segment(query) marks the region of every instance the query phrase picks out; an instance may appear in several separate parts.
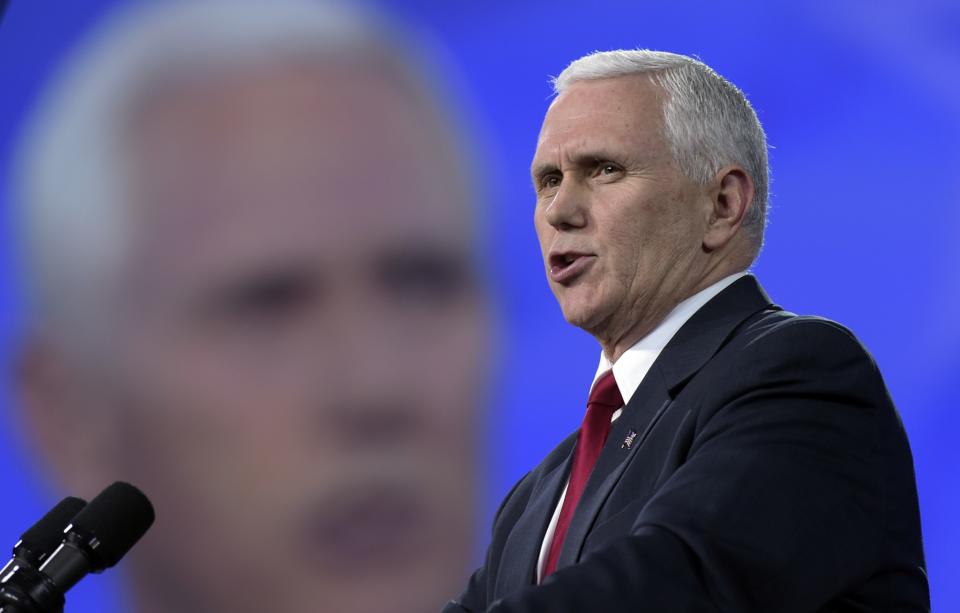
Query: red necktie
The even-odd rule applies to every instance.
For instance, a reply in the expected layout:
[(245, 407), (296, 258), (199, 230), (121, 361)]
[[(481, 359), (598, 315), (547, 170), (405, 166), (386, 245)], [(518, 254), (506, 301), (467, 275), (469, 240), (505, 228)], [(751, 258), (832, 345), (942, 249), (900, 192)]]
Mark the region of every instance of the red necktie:
[(543, 580), (555, 570), (569, 525), (589, 477), (599, 456), (610, 430), (613, 413), (624, 405), (612, 369), (601, 376), (593, 386), (588, 400), (586, 413), (579, 432), (573, 458), (571, 472), (566, 493), (541, 577)]

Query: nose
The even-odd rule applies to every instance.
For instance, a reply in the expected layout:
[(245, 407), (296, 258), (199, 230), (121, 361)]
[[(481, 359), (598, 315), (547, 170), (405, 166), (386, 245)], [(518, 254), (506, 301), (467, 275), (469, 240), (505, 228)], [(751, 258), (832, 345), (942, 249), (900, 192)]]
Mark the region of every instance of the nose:
[[(339, 444), (358, 452), (385, 453), (422, 445), (435, 420), (430, 401), (434, 372), (425, 365), (428, 361), (423, 348), (427, 341), (417, 337), (404, 327), (405, 317), (391, 309), (392, 303), (384, 303), (382, 292), (370, 286), (379, 282), (366, 276), (340, 306), (344, 309), (337, 319), (339, 331), (327, 334), (337, 339), (336, 378), (326, 378), (324, 385), (316, 391), (325, 400), (321, 422), (337, 440)], [(317, 342), (323, 346), (324, 338)]]
[(588, 218), (585, 203), (586, 193), (572, 178), (562, 182), (553, 198), (548, 204), (545, 211), (545, 219), (549, 225), (559, 231), (568, 231), (586, 226)]
[[(376, 356), (363, 362), (352, 361), (348, 351), (342, 356), (350, 366), (339, 367), (336, 381), (327, 377), (323, 389), (317, 388), (318, 422), (335, 444), (355, 452), (370, 452), (385, 453), (411, 448), (422, 443), (431, 425), (429, 421), (429, 407), (425, 407), (424, 399), (416, 394), (411, 385), (400, 381), (396, 364), (390, 372), (382, 359)], [(389, 353), (388, 347), (383, 353)]]

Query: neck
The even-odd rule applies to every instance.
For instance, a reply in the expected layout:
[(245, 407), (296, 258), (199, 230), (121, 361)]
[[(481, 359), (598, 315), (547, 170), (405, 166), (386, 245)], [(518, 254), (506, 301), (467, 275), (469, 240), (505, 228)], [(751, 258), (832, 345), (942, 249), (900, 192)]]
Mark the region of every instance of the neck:
[(652, 312), (642, 320), (638, 320), (634, 325), (617, 337), (606, 340), (598, 338), (605, 357), (613, 364), (631, 347), (648, 335), (664, 320), (673, 307), (659, 309), (657, 312)]
[[(614, 334), (594, 335), (600, 343), (605, 357), (613, 364), (629, 349), (656, 329), (679, 304), (703, 290), (732, 274), (745, 270), (748, 266), (717, 266), (707, 271), (699, 280), (665, 300), (658, 301), (653, 298), (645, 300), (642, 307), (632, 312), (639, 313), (628, 326)], [(664, 293), (661, 286), (660, 296)]]

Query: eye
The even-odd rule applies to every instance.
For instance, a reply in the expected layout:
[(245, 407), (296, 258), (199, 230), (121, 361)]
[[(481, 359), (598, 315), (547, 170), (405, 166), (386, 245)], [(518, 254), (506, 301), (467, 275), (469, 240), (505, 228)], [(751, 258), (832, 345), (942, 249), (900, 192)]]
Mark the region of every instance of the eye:
[(219, 291), (208, 306), (207, 315), (221, 324), (236, 324), (242, 326), (270, 326), (293, 320), (305, 310), (318, 297), (319, 289), (317, 282), (308, 274), (297, 271), (278, 271), (266, 271), (238, 281), (234, 284)]
[(561, 181), (561, 177), (556, 174), (549, 174), (542, 177), (540, 181), (540, 189), (555, 189), (560, 185)]
[(607, 161), (599, 161), (598, 159), (595, 172), (597, 176), (610, 177), (621, 175), (623, 171), (621, 166), (615, 163)]
[(476, 281), (467, 254), (437, 246), (412, 246), (402, 249), (396, 249), (384, 254), (381, 260), (377, 262), (375, 273), (382, 297), (394, 307), (406, 307), (428, 313), (453, 304), (470, 293)]

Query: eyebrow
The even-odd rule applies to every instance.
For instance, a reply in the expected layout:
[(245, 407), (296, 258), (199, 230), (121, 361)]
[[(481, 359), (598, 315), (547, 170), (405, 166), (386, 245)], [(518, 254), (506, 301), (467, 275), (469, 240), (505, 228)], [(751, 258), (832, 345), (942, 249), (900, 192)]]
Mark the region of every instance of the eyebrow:
[(531, 169), (531, 177), (534, 182), (545, 176), (559, 171), (556, 165), (551, 163), (534, 164)]
[[(622, 164), (628, 164), (633, 160), (621, 152), (618, 153), (611, 150), (598, 147), (594, 147), (575, 153), (571, 158), (573, 166), (580, 168), (590, 168), (603, 161), (613, 161)], [(537, 163), (535, 160), (531, 168), (531, 176), (534, 181), (545, 176), (559, 171), (557, 165), (551, 162)]]

